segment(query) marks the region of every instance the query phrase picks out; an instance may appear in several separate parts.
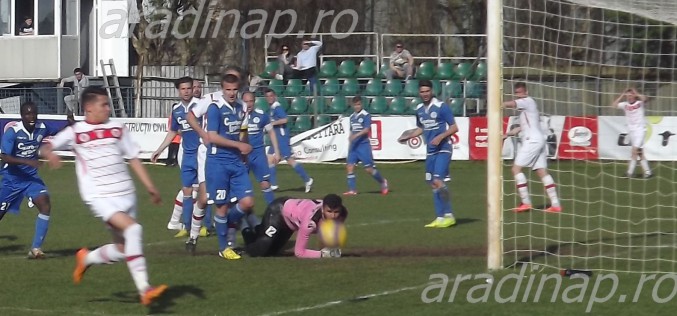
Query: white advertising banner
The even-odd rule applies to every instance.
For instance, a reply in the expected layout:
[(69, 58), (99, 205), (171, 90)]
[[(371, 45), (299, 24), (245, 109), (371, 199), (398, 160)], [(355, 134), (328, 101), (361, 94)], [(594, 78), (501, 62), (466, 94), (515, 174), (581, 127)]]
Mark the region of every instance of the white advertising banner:
[[(646, 118), (647, 124), (643, 150), (646, 156), (649, 161), (673, 161), (677, 160), (677, 117), (664, 117), (654, 116)], [(626, 118), (622, 116), (602, 116), (598, 118), (599, 130), (599, 139), (598, 143), (600, 159), (629, 160), (631, 153), (630, 140), (626, 123)]]

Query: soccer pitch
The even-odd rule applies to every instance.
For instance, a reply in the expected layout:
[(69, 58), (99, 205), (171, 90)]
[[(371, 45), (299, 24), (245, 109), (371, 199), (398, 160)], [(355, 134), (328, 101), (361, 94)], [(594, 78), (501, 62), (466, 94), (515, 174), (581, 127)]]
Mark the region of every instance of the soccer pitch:
[[(341, 259), (303, 260), (288, 256), (272, 258), (244, 258), (235, 262), (218, 258), (216, 237), (200, 238), (196, 257), (184, 252), (184, 239), (176, 239), (166, 228), (175, 195), (180, 186), (177, 169), (150, 165), (149, 170), (164, 199), (164, 206), (151, 206), (144, 191), (139, 190), (139, 219), (144, 228), (144, 248), (152, 284), (167, 283), (171, 289), (149, 310), (141, 306), (125, 263), (90, 267), (80, 285), (74, 286), (71, 279), (75, 251), (82, 246), (92, 248), (110, 241), (105, 226), (92, 216), (79, 197), (72, 163), (52, 172), (44, 167), (41, 173), (50, 190), (53, 207), (50, 228), (44, 247), (48, 259), (35, 261), (25, 259), (33, 233), (36, 210), (27, 208), (24, 201), (19, 217), (8, 213), (0, 224), (0, 263), (3, 267), (0, 279), (0, 315), (142, 315), (146, 314), (205, 315), (441, 315), (469, 313), (480, 315), (567, 315), (584, 313), (588, 307), (597, 273), (593, 277), (581, 302), (564, 303), (562, 290), (549, 283), (545, 285), (539, 299), (522, 284), (516, 302), (498, 303), (491, 292), (486, 302), (474, 302), (485, 293), (474, 287), (492, 285), (476, 274), (486, 273), (486, 179), (484, 162), (452, 162), (450, 187), (458, 225), (447, 229), (424, 229), (424, 225), (434, 218), (431, 189), (424, 183), (423, 163), (378, 165), (392, 188), (388, 196), (380, 195), (378, 185), (362, 170), (357, 170), (359, 196), (343, 197), (350, 214), (348, 218), (348, 244)], [(328, 193), (341, 193), (346, 190), (344, 165), (306, 165), (308, 173), (316, 180), (312, 193), (303, 193), (302, 182), (288, 166), (280, 166), (278, 171), (280, 188), (275, 194), (306, 198), (319, 198)], [(633, 301), (639, 275), (619, 274), (620, 282), (612, 301), (593, 304), (591, 311), (597, 314), (646, 314), (672, 311), (674, 304), (657, 304), (649, 285)], [(571, 174), (593, 173), (584, 163), (558, 163), (559, 172), (552, 172), (555, 179), (561, 183), (565, 212), (574, 212), (576, 207), (594, 207), (594, 203), (571, 201), (569, 197), (587, 192)], [(505, 214), (510, 221), (521, 219), (535, 221), (543, 215), (566, 216), (566, 214)], [(656, 292), (660, 298), (670, 297), (673, 283), (666, 281)], [(659, 182), (637, 182), (636, 188), (654, 192)], [(506, 183), (506, 207), (514, 203), (514, 189)], [(614, 288), (602, 281), (595, 295), (602, 297)], [(546, 268), (526, 274), (539, 278), (558, 271)], [(506, 269), (493, 274), (496, 282), (506, 275), (518, 273), (518, 269)], [(264, 211), (263, 199), (257, 189), (255, 210), (258, 215)], [(507, 281), (500, 293), (507, 298), (517, 286)], [(472, 275), (471, 279), (454, 286), (453, 280), (460, 275)], [(580, 283), (572, 279), (563, 279), (562, 287)], [(449, 284), (439, 285), (441, 274), (449, 278)], [(429, 300), (440, 295), (440, 300), (425, 304), (422, 295)], [(627, 294), (627, 301), (621, 304), (618, 298), (620, 293)], [(542, 192), (534, 189), (535, 201), (541, 198)], [(556, 290), (558, 299), (551, 303), (551, 297)], [(574, 233), (561, 238), (578, 238)], [(628, 205), (640, 202), (627, 200)]]

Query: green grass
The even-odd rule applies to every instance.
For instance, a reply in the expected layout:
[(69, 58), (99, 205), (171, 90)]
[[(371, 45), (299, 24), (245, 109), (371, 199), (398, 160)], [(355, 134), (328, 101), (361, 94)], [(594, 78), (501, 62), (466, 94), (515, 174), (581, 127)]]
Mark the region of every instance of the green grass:
[[(534, 293), (530, 292), (528, 303), (499, 304), (494, 302), (493, 293), (487, 303), (470, 303), (465, 296), (476, 285), (486, 285), (483, 278), (460, 283), (454, 302), (447, 302), (454, 283), (447, 285), (442, 303), (422, 303), (421, 295), (432, 274), (444, 274), (453, 280), (457, 275), (485, 273), (486, 262), (486, 182), (484, 162), (454, 162), (452, 166), (451, 192), (459, 225), (449, 229), (424, 229), (423, 225), (434, 219), (431, 192), (424, 181), (422, 163), (379, 166), (388, 179), (393, 193), (382, 197), (375, 182), (360, 169), (357, 174), (359, 196), (344, 198), (350, 213), (348, 221), (348, 244), (341, 259), (303, 260), (290, 256), (271, 258), (244, 258), (238, 261), (226, 261), (216, 256), (217, 246), (215, 237), (201, 238), (197, 256), (188, 256), (183, 249), (183, 240), (176, 239), (165, 228), (171, 212), (173, 198), (180, 186), (177, 169), (154, 166), (148, 167), (165, 200), (162, 207), (151, 206), (143, 191), (139, 190), (139, 219), (144, 228), (145, 251), (152, 284), (167, 283), (171, 290), (149, 311), (140, 305), (125, 264), (94, 266), (87, 273), (81, 285), (73, 286), (71, 279), (75, 251), (82, 246), (92, 248), (110, 241), (105, 226), (92, 216), (79, 198), (72, 164), (56, 171), (41, 171), (50, 191), (53, 205), (52, 221), (44, 249), (50, 258), (40, 261), (29, 261), (25, 259), (33, 234), (35, 211), (24, 206), (19, 216), (7, 215), (0, 224), (0, 283), (0, 315), (138, 315), (149, 314), (198, 315), (349, 315), (443, 315), (469, 313), (485, 315), (567, 315), (585, 312), (587, 302), (569, 304), (548, 302), (555, 286), (547, 285), (538, 303), (533, 301)], [(506, 243), (506, 249), (541, 249), (555, 240), (572, 241), (591, 236), (563, 230), (554, 236), (552, 225), (577, 225), (581, 219), (570, 215), (585, 207), (585, 212), (593, 212), (597, 204), (572, 199), (608, 199), (615, 189), (602, 182), (615, 179), (605, 169), (617, 167), (600, 165), (595, 170), (586, 164), (557, 164), (553, 174), (560, 183), (566, 214), (557, 215), (535, 212), (514, 215), (506, 212), (506, 236), (530, 234)], [(302, 193), (302, 182), (289, 167), (281, 166), (278, 171), (281, 187), (276, 196), (320, 197), (327, 193), (345, 192), (345, 171), (343, 165), (307, 165), (306, 169), (316, 179), (312, 194)], [(608, 303), (595, 305), (592, 311), (599, 314), (666, 313), (671, 304), (655, 304), (651, 298), (651, 287), (642, 292), (637, 303)], [(643, 180), (628, 180), (634, 182), (616, 185), (649, 191), (674, 189), (674, 185), (664, 189)], [(623, 274), (619, 291), (633, 298), (637, 276)], [(512, 186), (506, 184), (506, 208), (514, 206)], [(660, 203), (674, 207), (674, 195), (655, 196)], [(622, 205), (650, 205), (650, 200), (637, 201), (628, 197)], [(262, 196), (256, 192), (256, 212), (260, 215), (264, 208)], [(657, 293), (666, 298), (671, 293), (666, 280)], [(674, 164), (660, 170), (674, 179)], [(497, 278), (517, 271), (506, 269), (495, 274)], [(667, 210), (659, 208), (653, 212), (667, 218)], [(539, 277), (555, 271), (547, 269), (533, 274)], [(533, 185), (535, 196), (542, 195), (542, 190)], [(515, 258), (511, 255), (506, 256), (506, 265)], [(431, 291), (427, 297), (434, 297), (440, 291)], [(533, 223), (525, 228), (517, 222)], [(518, 301), (525, 290), (522, 285)], [(574, 281), (565, 279), (563, 286)], [(513, 291), (504, 287), (503, 294)]]

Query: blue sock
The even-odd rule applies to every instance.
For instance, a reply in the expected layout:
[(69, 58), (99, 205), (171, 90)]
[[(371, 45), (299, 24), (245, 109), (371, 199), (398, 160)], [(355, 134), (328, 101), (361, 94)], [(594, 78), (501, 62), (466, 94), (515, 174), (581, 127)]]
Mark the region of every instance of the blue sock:
[(48, 230), (50, 215), (38, 214), (35, 224), (35, 233), (32, 244), (32, 248), (41, 248), (45, 237)]
[(439, 217), (443, 217), (444, 215), (444, 207), (440, 198), (439, 193), (439, 189), (433, 189), (433, 196), (435, 211), (436, 216)]
[(446, 185), (438, 189), (438, 195), (441, 202), (442, 207), (443, 205), (444, 214), (453, 214), (453, 212), (451, 204), (450, 194), (447, 186)]
[(219, 247), (219, 251), (223, 251), (227, 246), (227, 245), (228, 222), (227, 217), (222, 217), (218, 215), (214, 215), (214, 219), (216, 231)]
[(375, 168), (374, 168), (372, 173), (372, 177), (379, 183), (383, 183), (384, 179), (381, 175), (379, 171)]
[(304, 183), (308, 182), (310, 178), (309, 177), (300, 163), (295, 163), (295, 164), (293, 167), (296, 173), (303, 179)]
[(227, 218), (228, 222), (235, 224), (240, 222), (240, 221), (245, 214), (244, 209), (243, 211), (239, 204), (236, 204), (235, 207), (231, 207), (228, 213)]
[(212, 208), (210, 204), (206, 204), (208, 205), (205, 208), (205, 215), (203, 223), (203, 225), (209, 229), (212, 228), (213, 223), (212, 222), (212, 212), (211, 210)]
[(194, 205), (194, 201), (192, 197), (193, 196), (187, 197), (184, 196), (183, 201), (183, 208), (182, 217), (185, 229), (190, 230), (192, 220), (192, 216)]
[(276, 167), (276, 165), (269, 165), (270, 173), (270, 178), (269, 183), (270, 181), (271, 186), (277, 186)]
[(274, 193), (270, 187), (267, 188), (262, 190), (264, 198), (267, 204), (270, 204), (274, 199)]
[(356, 191), (356, 177), (354, 173), (350, 173), (347, 176), (348, 191)]

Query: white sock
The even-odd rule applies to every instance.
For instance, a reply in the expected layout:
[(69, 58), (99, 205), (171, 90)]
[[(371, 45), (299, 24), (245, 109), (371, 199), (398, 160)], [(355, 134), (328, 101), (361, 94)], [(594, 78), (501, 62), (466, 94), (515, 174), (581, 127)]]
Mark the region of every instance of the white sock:
[(198, 207), (198, 206), (197, 202), (194, 206), (192, 217), (190, 232), (190, 238), (195, 239), (199, 238), (199, 233), (202, 225), (203, 219), (205, 215), (205, 210), (202, 208)]
[(182, 190), (179, 190), (179, 191), (176, 197), (173, 210), (170, 221), (170, 224), (180, 224), (181, 222), (181, 218), (183, 210), (183, 195)]
[(642, 158), (640, 161), (640, 164), (644, 172), (644, 174), (651, 174), (651, 172), (648, 161), (647, 162), (646, 158)]
[(85, 259), (85, 264), (88, 266), (98, 264), (111, 264), (120, 261), (125, 258), (125, 255), (118, 250), (116, 244), (106, 244), (88, 253)]
[(523, 172), (515, 175), (516, 186), (520, 197), (523, 204), (531, 204), (530, 196), (529, 195), (527, 183), (527, 179)]
[(144, 257), (142, 249), (142, 234), (143, 230), (141, 225), (136, 223), (125, 229), (123, 233), (125, 240), (125, 255), (129, 271), (140, 294), (143, 294), (149, 287), (147, 270), (145, 257)]
[(633, 159), (631, 159), (629, 163), (628, 169), (627, 172), (628, 175), (633, 175), (634, 173), (635, 168), (637, 163), (637, 161)]
[(541, 179), (547, 193), (551, 201), (551, 205), (554, 206), (560, 206), (560, 204), (557, 193), (556, 189), (556, 185), (552, 176), (548, 174), (549, 175), (547, 175)]

